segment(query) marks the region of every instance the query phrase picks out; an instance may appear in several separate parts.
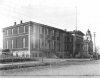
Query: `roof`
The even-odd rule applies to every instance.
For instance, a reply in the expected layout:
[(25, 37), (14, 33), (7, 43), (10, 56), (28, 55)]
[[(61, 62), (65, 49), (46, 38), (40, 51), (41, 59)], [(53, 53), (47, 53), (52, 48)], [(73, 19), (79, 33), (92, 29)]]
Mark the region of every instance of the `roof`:
[(74, 31), (69, 31), (70, 33), (75, 34), (81, 35), (84, 36), (85, 34), (79, 30), (72, 30)]
[(88, 29), (86, 33), (86, 35), (91, 35), (91, 33), (89, 29)]
[(29, 22), (23, 22), (25, 23), (18, 24), (11, 26), (9, 26), (2, 29), (4, 30), (15, 27), (26, 25), (31, 24), (36, 24), (47, 27), (56, 29), (61, 31), (65, 31), (65, 30), (54, 27), (47, 25), (35, 22), (31, 21), (27, 21)]
[(30, 24), (31, 21), (27, 22), (25, 22), (21, 24), (18, 24), (10, 26), (3, 28), (3, 30), (10, 28), (12, 28), (18, 26), (16, 27), (25, 25)]

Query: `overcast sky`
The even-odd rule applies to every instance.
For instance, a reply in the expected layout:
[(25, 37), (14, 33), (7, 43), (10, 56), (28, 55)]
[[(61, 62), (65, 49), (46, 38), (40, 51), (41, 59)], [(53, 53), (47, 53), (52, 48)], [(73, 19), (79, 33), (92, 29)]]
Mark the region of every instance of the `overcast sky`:
[(86, 32), (89, 28), (93, 36), (93, 32), (96, 32), (96, 45), (99, 46), (100, 46), (100, 35), (99, 37), (100, 29), (99, 30), (100, 22), (100, 1), (98, 0), (0, 0), (0, 37), (1, 35), (0, 42), (0, 47), (2, 47), (2, 39), (3, 41), (2, 32), (2, 28), (10, 26), (12, 26), (16, 20), (17, 23), (20, 23), (20, 20), (23, 20), (23, 22), (29, 21), (33, 21), (48, 25), (50, 25), (54, 27), (61, 28), (61, 29), (74, 30), (76, 27), (76, 5), (77, 7), (77, 27), (79, 31), (80, 29), (83, 33), (87, 33)]

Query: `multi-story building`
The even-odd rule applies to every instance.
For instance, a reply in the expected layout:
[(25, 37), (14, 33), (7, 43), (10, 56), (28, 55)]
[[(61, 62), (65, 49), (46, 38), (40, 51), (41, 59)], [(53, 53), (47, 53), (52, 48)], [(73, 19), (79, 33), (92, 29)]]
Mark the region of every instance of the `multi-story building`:
[(49, 26), (34, 22), (31, 21), (23, 23), (22, 20), (20, 24), (16, 24), (15, 22), (15, 25), (4, 28), (3, 29), (3, 49), (10, 49), (10, 50), (13, 54), (13, 55), (17, 56), (30, 57), (60, 57), (64, 58), (65, 57), (69, 55), (67, 54), (72, 54), (73, 52), (73, 37), (71, 33), (64, 30), (59, 29), (54, 27)]
[(75, 30), (69, 33), (72, 33), (73, 37), (73, 55), (72, 53), (73, 57), (82, 57), (83, 51), (83, 46), (84, 42), (83, 41), (84, 37), (83, 39), (84, 33), (82, 33), (82, 32), (78, 30)]

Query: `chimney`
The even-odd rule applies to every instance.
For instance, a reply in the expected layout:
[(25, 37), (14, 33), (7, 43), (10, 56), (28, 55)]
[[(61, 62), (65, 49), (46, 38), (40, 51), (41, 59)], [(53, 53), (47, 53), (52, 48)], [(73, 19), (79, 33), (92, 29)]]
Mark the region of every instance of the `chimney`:
[(14, 25), (16, 25), (16, 22), (14, 22)]
[(20, 24), (22, 24), (22, 20), (21, 19)]
[(67, 29), (63, 29), (66, 31), (67, 31)]

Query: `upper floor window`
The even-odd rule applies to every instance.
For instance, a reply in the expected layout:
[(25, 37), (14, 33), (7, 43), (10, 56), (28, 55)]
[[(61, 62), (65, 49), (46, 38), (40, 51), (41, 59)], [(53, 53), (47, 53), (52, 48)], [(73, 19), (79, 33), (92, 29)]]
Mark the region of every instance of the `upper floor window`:
[(6, 45), (6, 49), (8, 49), (8, 41), (7, 39)]
[(59, 32), (57, 30), (57, 37), (59, 37)]
[(47, 36), (49, 33), (49, 32), (48, 28), (46, 28), (45, 33)]
[(6, 34), (8, 37), (8, 30), (6, 30)]
[(33, 25), (33, 33), (36, 33), (36, 29), (37, 30), (35, 25), (34, 27)]
[(49, 33), (49, 29), (47, 29), (47, 36)]
[(71, 36), (69, 41), (72, 42), (72, 38)]
[(52, 43), (52, 49), (54, 49), (54, 45), (55, 45), (53, 40)]
[(25, 48), (25, 39), (24, 37), (22, 41), (23, 43), (23, 48)]
[(49, 43), (46, 39), (45, 42), (45, 49), (49, 49), (50, 47), (49, 48)]
[(36, 48), (36, 40), (37, 39), (33, 38), (33, 48)]
[(57, 42), (57, 51), (59, 48), (58, 45), (59, 47), (59, 42)]
[(39, 33), (42, 34), (42, 27), (39, 27)]
[(65, 35), (64, 39), (66, 43), (67, 41), (67, 37)]
[(67, 45), (67, 49), (68, 51), (70, 47), (68, 46), (70, 45)]
[(11, 34), (13, 35), (13, 27), (11, 30)]
[(42, 48), (42, 39), (39, 39), (39, 47)]
[(23, 26), (24, 28), (24, 34), (25, 32), (25, 26)]
[(69, 42), (69, 37), (67, 37), (67, 42)]
[(52, 36), (54, 36), (54, 30), (52, 30)]
[(17, 27), (17, 34), (19, 34), (19, 27)]
[(11, 47), (13, 50), (13, 40), (11, 40)]

